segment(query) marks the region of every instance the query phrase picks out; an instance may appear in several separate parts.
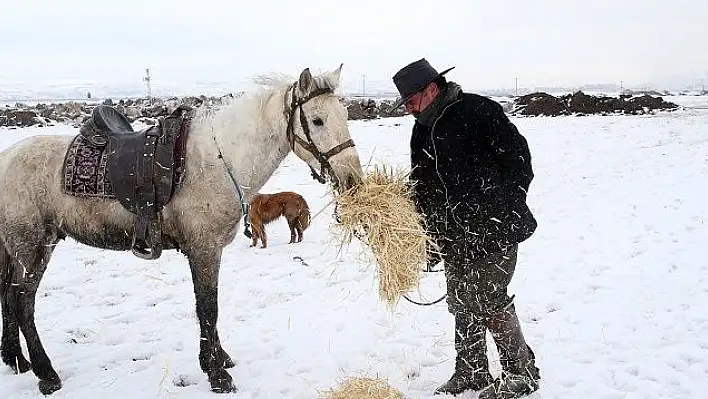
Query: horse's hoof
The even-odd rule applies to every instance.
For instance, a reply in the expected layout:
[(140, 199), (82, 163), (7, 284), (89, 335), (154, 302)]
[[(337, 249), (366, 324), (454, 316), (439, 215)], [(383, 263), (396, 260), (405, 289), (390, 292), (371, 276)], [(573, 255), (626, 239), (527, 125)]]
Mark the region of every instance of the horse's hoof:
[(24, 356), (20, 355), (19, 355), (17, 359), (17, 366), (18, 364), (19, 373), (23, 373), (27, 372), (31, 370), (31, 363), (24, 358)]
[(211, 385), (211, 390), (216, 393), (225, 393), (236, 392), (237, 390), (233, 383), (232, 377), (224, 369), (220, 369), (208, 373), (208, 378)]
[(50, 380), (40, 380), (38, 383), (38, 387), (40, 391), (43, 395), (49, 395), (53, 393), (62, 388), (62, 384), (60, 379), (52, 379)]
[(17, 355), (7, 356), (3, 356), (2, 361), (12, 369), (15, 374), (24, 373), (31, 370), (31, 363), (25, 359), (21, 353)]
[(222, 347), (219, 351), (219, 357), (223, 367), (227, 369), (235, 367), (235, 363)]
[(223, 366), (225, 369), (229, 369), (235, 367), (235, 364), (233, 360), (227, 355), (224, 356), (226, 356), (224, 360), (223, 361)]

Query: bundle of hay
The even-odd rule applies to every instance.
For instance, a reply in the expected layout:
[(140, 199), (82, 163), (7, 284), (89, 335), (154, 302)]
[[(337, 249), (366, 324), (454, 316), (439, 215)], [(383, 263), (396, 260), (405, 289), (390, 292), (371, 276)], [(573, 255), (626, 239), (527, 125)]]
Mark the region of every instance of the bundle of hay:
[(379, 268), (379, 297), (393, 307), (402, 295), (418, 287), (421, 269), (427, 260), (427, 247), (436, 248), (424, 229), (422, 220), (415, 208), (410, 187), (406, 183), (407, 173), (382, 166), (365, 175), (361, 184), (343, 193), (336, 198), (339, 223), (335, 225), (334, 235), (339, 237), (341, 245), (349, 244), (354, 238), (358, 238), (368, 245)]
[(385, 380), (362, 377), (349, 377), (343, 382), (337, 390), (330, 390), (325, 392), (320, 395), (320, 399), (404, 399), (403, 394), (389, 385)]

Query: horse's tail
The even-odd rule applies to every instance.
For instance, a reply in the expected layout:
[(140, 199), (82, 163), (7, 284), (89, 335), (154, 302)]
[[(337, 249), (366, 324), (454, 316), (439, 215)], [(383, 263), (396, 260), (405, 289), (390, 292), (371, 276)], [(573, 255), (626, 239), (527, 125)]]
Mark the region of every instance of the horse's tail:
[(0, 297), (3, 301), (11, 284), (14, 272), (11, 259), (9, 254), (4, 246), (0, 244)]

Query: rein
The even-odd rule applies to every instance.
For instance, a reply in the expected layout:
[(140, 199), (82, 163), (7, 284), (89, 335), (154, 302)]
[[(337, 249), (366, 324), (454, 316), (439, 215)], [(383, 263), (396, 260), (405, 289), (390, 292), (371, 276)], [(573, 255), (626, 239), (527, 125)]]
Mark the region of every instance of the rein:
[[(288, 123), (286, 130), (287, 138), (291, 148), (294, 152), (296, 143), (304, 149), (312, 154), (319, 163), (321, 168), (319, 173), (308, 163), (313, 179), (323, 184), (327, 181), (325, 175), (329, 175), (335, 186), (339, 186), (339, 182), (329, 161), (330, 158), (347, 148), (355, 145), (351, 138), (344, 142), (323, 153), (317, 147), (312, 139), (311, 133), (308, 122), (302, 107), (306, 103), (317, 96), (334, 93), (330, 88), (320, 88), (313, 91), (305, 97), (298, 98), (296, 94), (297, 81), (286, 92), (284, 98), (284, 114)], [(299, 108), (299, 118), (306, 140), (295, 134), (295, 113), (297, 108)], [(288, 91), (292, 92), (290, 106), (288, 110), (287, 97)]]
[[(409, 298), (407, 294), (403, 294), (402, 296), (408, 301), (416, 305), (425, 306), (429, 306), (434, 305), (440, 302), (446, 298), (447, 297), (447, 293), (445, 293), (439, 298), (433, 301), (429, 302), (419, 302)], [(444, 272), (444, 267), (443, 269), (435, 270), (434, 271), (433, 266), (425, 266), (427, 267), (423, 271), (427, 273), (431, 273)]]

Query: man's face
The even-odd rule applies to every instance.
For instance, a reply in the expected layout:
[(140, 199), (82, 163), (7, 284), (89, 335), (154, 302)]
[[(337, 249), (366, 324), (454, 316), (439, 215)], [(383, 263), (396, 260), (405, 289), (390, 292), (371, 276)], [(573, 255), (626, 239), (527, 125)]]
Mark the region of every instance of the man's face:
[(410, 98), (404, 103), (406, 111), (415, 116), (416, 116), (430, 105), (438, 94), (439, 90), (436, 84), (430, 83), (421, 91), (417, 93)]

